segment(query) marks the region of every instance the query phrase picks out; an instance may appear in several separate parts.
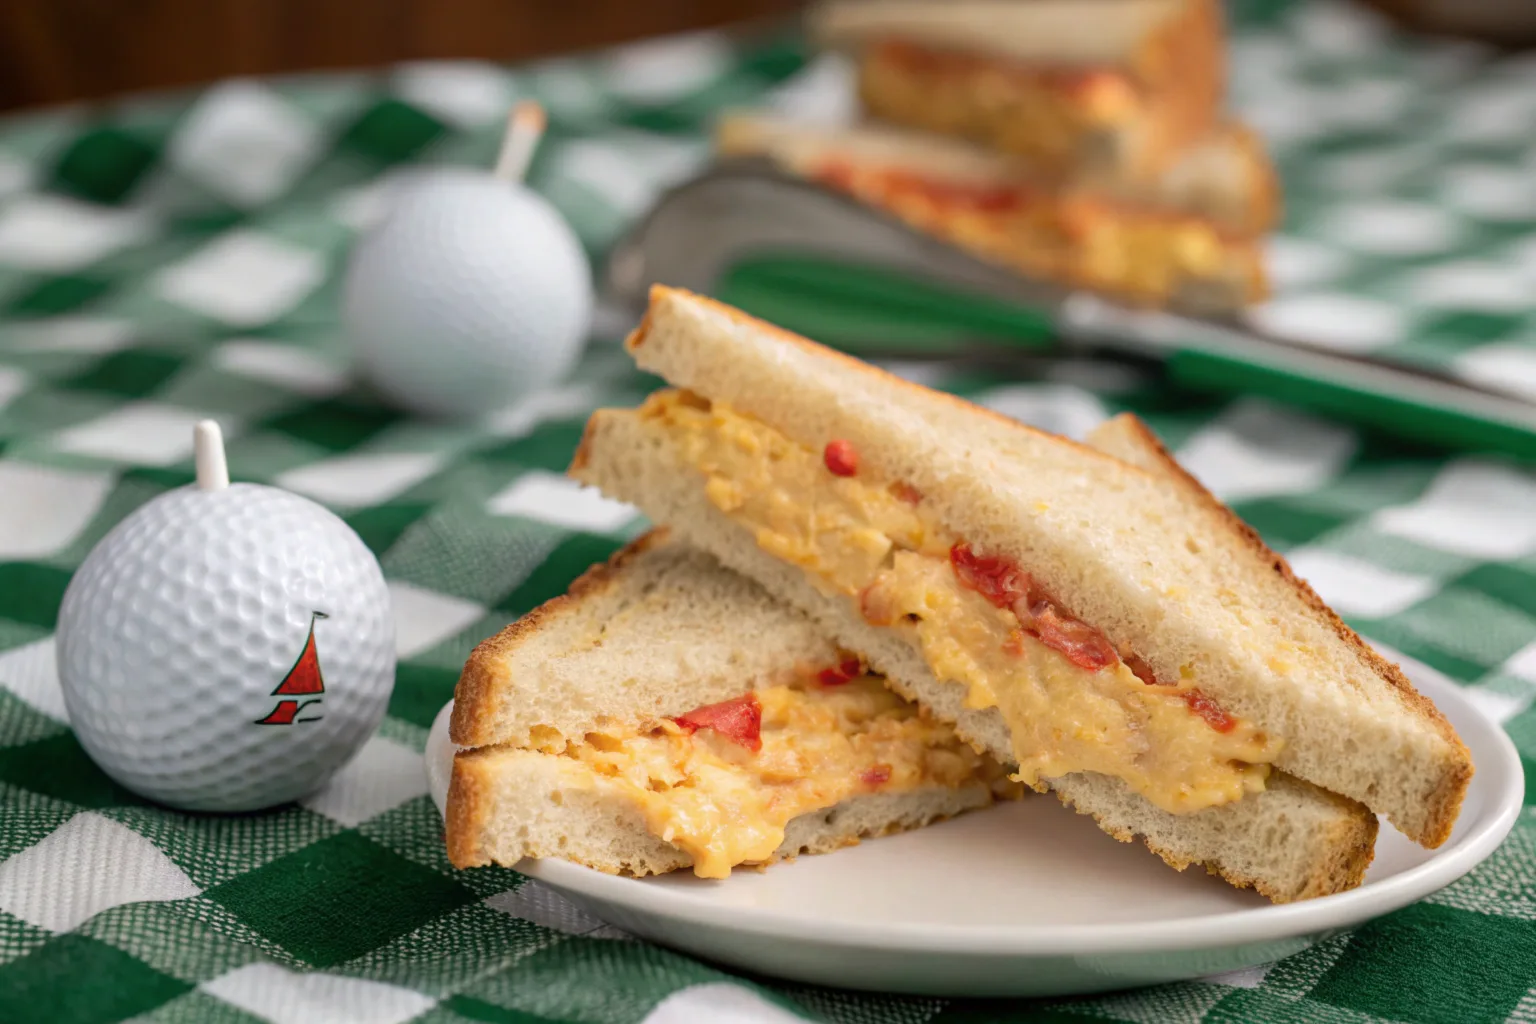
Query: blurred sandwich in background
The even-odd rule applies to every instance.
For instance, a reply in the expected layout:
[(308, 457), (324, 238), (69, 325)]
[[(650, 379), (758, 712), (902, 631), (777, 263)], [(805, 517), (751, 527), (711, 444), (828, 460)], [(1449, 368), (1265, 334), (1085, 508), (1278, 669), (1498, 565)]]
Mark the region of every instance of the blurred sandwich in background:
[(935, 236), (1032, 277), (1100, 291), (1140, 304), (1225, 313), (1267, 296), (1261, 239), (1278, 221), (1281, 189), (1258, 137), (1221, 109), (1226, 62), (1217, 0), (834, 0), (814, 7), (808, 17), (812, 41), (847, 53), (856, 62), (859, 98), (870, 123), (838, 127), (742, 112), (721, 121), (715, 141), (722, 157), (764, 157), (783, 170), (844, 192)]

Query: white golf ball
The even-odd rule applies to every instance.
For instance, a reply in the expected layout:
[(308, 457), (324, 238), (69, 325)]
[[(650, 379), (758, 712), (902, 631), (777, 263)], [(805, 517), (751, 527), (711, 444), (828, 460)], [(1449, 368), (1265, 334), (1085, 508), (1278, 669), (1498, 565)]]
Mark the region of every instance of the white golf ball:
[(390, 597), (377, 561), (352, 529), (320, 505), (277, 488), (239, 483), (213, 492), (190, 486), (167, 493), (129, 516), (98, 543), (73, 578), (61, 606), (56, 637), (58, 669), (70, 721), (83, 747), (108, 775), (144, 797), (187, 810), (243, 811), (284, 803), (314, 791), (367, 741), (384, 714), (394, 681), (395, 649)]
[(389, 215), (358, 242), (349, 262), (343, 293), (344, 321), (358, 370), (385, 398), (412, 411), (435, 417), (466, 418), (493, 412), (552, 385), (568, 373), (580, 354), (590, 324), (593, 302), (591, 271), (573, 230), (544, 199), (521, 185), (467, 170), (440, 170), (401, 186)]

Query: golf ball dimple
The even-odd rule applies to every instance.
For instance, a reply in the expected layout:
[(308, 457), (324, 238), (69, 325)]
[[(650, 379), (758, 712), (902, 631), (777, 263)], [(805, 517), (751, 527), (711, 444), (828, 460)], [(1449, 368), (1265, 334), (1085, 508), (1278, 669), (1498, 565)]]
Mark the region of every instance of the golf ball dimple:
[(105, 772), (124, 786), (150, 799), (188, 810), (247, 811), (290, 801), (314, 791), (362, 746), (382, 718), (394, 683), (395, 645), (389, 593), (377, 561), (351, 528), (324, 507), (280, 489), (237, 483), (217, 492), (187, 487), (168, 493), (129, 516), (94, 548), (68, 586), (61, 608), (56, 639), (59, 675), (70, 720), (83, 747)]

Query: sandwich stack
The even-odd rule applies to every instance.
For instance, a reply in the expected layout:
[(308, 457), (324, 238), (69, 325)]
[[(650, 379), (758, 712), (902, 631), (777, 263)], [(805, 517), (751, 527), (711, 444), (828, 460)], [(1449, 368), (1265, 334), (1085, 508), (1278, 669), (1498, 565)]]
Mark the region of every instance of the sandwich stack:
[(1281, 903), (1356, 887), (1372, 859), (1380, 815), (1410, 839), (1432, 848), (1448, 838), (1473, 771), (1467, 750), (1442, 714), (1344, 624), (1246, 525), (1181, 469), (1140, 421), (1122, 415), (1079, 445), (899, 379), (700, 296), (660, 287), (626, 346), (641, 366), (670, 384), (635, 409), (597, 411), (569, 469), (575, 478), (636, 506), (671, 532), (648, 540), (476, 650), (460, 681), (451, 738), (459, 745), (449, 799), (449, 855), (460, 866), (566, 855), (603, 870), (641, 874), (689, 865), (706, 876), (919, 825), (1011, 795), (1007, 778), (1056, 797), (1123, 842), (1136, 838), (1177, 870), (1194, 865)]
[(1019, 793), (1000, 764), (886, 688), (856, 656), (841, 650), (806, 618), (702, 551), (679, 543), (662, 530), (644, 536), (576, 581), (568, 591), (475, 649), (458, 686), (451, 729), (455, 743), (475, 748), (456, 757), (449, 804), (448, 845), (455, 865), (514, 864), (523, 857), (560, 856), (606, 872), (643, 875), (690, 867), (701, 877), (725, 877), (739, 863), (766, 864), (802, 853), (826, 852), (874, 836), (916, 827)]
[(767, 158), (788, 173), (822, 183), (981, 256), (1036, 278), (1099, 291), (1134, 303), (1222, 313), (1265, 298), (1262, 238), (1278, 219), (1279, 191), (1271, 164), (1255, 135), (1223, 109), (1225, 54), (1219, 0), (832, 0), (813, 9), (808, 21), (814, 41), (848, 53), (858, 66), (858, 95), (869, 121), (836, 128), (746, 112), (726, 117), (719, 126), (716, 145), (722, 156)]

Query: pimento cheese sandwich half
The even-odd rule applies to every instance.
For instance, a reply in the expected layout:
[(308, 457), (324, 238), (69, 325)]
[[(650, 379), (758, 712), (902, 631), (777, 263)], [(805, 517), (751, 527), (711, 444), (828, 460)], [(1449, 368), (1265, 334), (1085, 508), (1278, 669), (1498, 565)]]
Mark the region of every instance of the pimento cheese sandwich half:
[(1053, 792), (1122, 840), (1137, 835), (1174, 867), (1197, 863), (1279, 901), (1324, 894), (1357, 885), (1372, 854), (1378, 813), (1415, 842), (1436, 847), (1449, 836), (1473, 771), (1468, 752), (1451, 726), (1399, 671), (1369, 648), (1242, 522), (1179, 468), (1138, 420), (1119, 417), (1083, 446), (912, 384), (695, 294), (658, 286), (644, 320), (626, 343), (639, 364), (672, 384), (636, 408), (594, 413), (570, 471), (576, 478), (630, 503), (809, 617), (836, 643), (1030, 786)]

